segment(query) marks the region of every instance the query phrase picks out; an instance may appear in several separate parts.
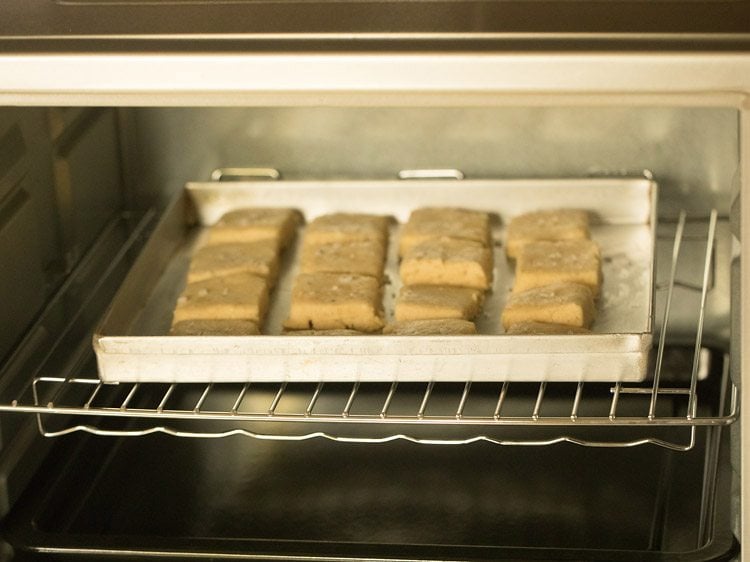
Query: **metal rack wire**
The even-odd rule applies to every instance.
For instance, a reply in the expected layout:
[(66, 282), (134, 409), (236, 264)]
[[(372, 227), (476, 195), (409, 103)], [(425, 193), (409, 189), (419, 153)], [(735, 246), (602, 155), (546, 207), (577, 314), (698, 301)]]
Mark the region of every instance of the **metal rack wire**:
[[(707, 230), (701, 285), (687, 287), (701, 294), (689, 375), (665, 384), (664, 369), (677, 268), (685, 232), (686, 214), (681, 212), (675, 229), (668, 281), (656, 290), (664, 295), (665, 303), (651, 381), (643, 384), (561, 383), (397, 383), (314, 384), (286, 382), (279, 384), (179, 384), (135, 383), (105, 384), (95, 377), (35, 376), (11, 403), (0, 405), (0, 411), (34, 413), (43, 436), (54, 437), (79, 432), (110, 436), (141, 436), (158, 432), (181, 437), (214, 438), (241, 435), (255, 438), (294, 441), (321, 438), (344, 442), (385, 443), (396, 440), (439, 445), (485, 442), (501, 445), (547, 445), (565, 442), (590, 447), (627, 447), (650, 444), (681, 451), (694, 447), (697, 427), (730, 425), (738, 416), (738, 392), (729, 375), (728, 359), (722, 362), (720, 390), (701, 402), (698, 392), (700, 376), (712, 356), (702, 343), (718, 215), (712, 210)], [(52, 417), (64, 424), (50, 424)], [(86, 418), (94, 423), (80, 423)]]

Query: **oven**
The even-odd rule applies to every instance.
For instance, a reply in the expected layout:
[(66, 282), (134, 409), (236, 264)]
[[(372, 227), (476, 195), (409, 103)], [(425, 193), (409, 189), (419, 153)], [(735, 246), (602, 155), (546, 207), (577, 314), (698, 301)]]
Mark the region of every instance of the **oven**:
[[(744, 344), (749, 273), (742, 257), (748, 227), (750, 48), (748, 2), (305, 2), (13, 1), (0, 4), (0, 483), (2, 554), (5, 559), (520, 560), (741, 560), (747, 506), (742, 373), (750, 369)], [(135, 308), (148, 298), (127, 281), (160, 253), (153, 243), (186, 183), (198, 181), (218, 189), (249, 184), (280, 192), (292, 184), (335, 185), (345, 199), (347, 186), (367, 182), (408, 190), (449, 185), (459, 194), (473, 182), (585, 182), (658, 184), (654, 232), (653, 341), (642, 382), (580, 380), (489, 380), (362, 381), (354, 374), (338, 381), (102, 382), (92, 340), (125, 292)]]

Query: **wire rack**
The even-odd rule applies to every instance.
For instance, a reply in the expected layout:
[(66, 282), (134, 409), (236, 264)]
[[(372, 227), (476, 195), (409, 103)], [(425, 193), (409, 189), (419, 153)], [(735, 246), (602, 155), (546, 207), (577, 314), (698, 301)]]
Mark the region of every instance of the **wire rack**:
[[(385, 443), (396, 440), (442, 445), (486, 442), (501, 445), (549, 445), (563, 442), (592, 447), (629, 447), (650, 444), (684, 452), (695, 445), (697, 427), (730, 425), (738, 416), (738, 392), (729, 375), (729, 357), (703, 347), (706, 303), (711, 277), (718, 215), (712, 210), (708, 223), (701, 284), (678, 283), (677, 268), (685, 232), (686, 214), (681, 212), (674, 231), (668, 280), (656, 286), (658, 295), (665, 301), (651, 379), (642, 384), (564, 383), (433, 383), (352, 383), (209, 384), (103, 383), (96, 377), (35, 376), (11, 403), (0, 404), (0, 411), (35, 413), (41, 434), (50, 438), (77, 432), (108, 436), (141, 436), (157, 433), (196, 438), (215, 438), (240, 435), (261, 439), (296, 441), (318, 438), (357, 443)], [(678, 357), (692, 356), (692, 361), (672, 365), (673, 348), (665, 346), (673, 310), (674, 290), (679, 285), (700, 295), (693, 344)], [(700, 380), (708, 376), (721, 383), (706, 385), (706, 394), (699, 397)], [(91, 356), (88, 342), (78, 350), (81, 365)]]

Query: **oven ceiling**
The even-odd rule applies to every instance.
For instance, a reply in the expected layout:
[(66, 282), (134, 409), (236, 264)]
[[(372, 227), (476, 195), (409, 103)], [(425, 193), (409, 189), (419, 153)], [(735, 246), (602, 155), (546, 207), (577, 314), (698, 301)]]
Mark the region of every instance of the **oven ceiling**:
[(620, 49), (697, 50), (746, 50), (750, 43), (750, 2), (726, 0), (699, 1), (636, 1), (602, 0), (588, 2), (560, 0), (489, 1), (249, 0), (5, 0), (0, 1), (0, 52), (46, 51), (55, 52), (93, 51), (149, 51), (157, 48), (161, 52), (277, 50), (373, 51), (414, 50), (611, 50)]

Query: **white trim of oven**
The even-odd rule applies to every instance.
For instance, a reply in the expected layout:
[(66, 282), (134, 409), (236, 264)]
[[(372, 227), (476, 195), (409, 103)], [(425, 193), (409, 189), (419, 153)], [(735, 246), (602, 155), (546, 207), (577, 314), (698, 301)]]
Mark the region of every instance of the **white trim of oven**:
[(646, 103), (676, 103), (672, 96), (686, 99), (686, 104), (700, 99), (738, 107), (743, 94), (750, 92), (750, 53), (554, 53), (533, 53), (326, 54), (316, 53), (282, 54), (142, 54), (0, 54), (0, 105), (158, 105), (162, 106), (257, 105), (426, 105), (550, 103), (549, 95), (585, 95), (612, 103), (612, 97), (632, 95)]

